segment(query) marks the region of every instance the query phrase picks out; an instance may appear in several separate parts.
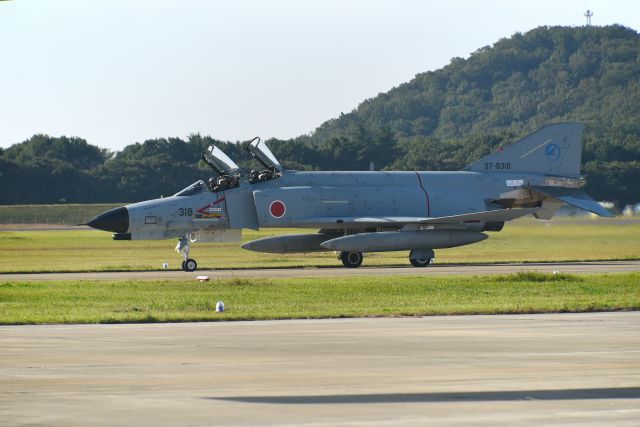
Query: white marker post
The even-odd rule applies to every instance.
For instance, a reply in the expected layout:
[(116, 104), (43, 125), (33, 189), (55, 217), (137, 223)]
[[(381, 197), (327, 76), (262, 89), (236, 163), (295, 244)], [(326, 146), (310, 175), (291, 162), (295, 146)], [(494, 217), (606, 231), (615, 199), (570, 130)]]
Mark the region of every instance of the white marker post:
[(225, 307), (224, 302), (220, 301), (219, 300), (216, 304), (215, 311), (218, 312), (223, 312), (225, 311)]

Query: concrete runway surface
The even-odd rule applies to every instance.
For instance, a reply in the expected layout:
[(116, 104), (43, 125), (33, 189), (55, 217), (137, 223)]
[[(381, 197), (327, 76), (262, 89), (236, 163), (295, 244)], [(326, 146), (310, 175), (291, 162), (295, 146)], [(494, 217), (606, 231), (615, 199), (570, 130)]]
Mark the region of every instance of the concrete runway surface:
[(612, 313), (311, 320), (165, 324), (16, 326), (0, 327), (0, 424), (63, 426), (107, 425), (188, 426), (217, 425), (300, 425), (311, 426), (354, 425), (618, 425), (637, 426), (640, 419), (640, 312), (616, 312)]
[(59, 273), (0, 273), (0, 281), (27, 280), (31, 281), (46, 280), (110, 280), (135, 279), (139, 280), (160, 279), (194, 278), (201, 275), (207, 276), (211, 279), (246, 278), (307, 277), (358, 276), (377, 275), (396, 276), (400, 275), (409, 276), (423, 276), (498, 274), (505, 274), (526, 271), (574, 273), (601, 273), (634, 272), (640, 271), (640, 260), (624, 261), (567, 262), (545, 263), (499, 264), (474, 264), (462, 265), (446, 264), (440, 265), (436, 264), (425, 268), (403, 267), (362, 267), (353, 269), (341, 267), (331, 268), (293, 268), (271, 269), (215, 270), (201, 270), (189, 273), (181, 271), (154, 271)]

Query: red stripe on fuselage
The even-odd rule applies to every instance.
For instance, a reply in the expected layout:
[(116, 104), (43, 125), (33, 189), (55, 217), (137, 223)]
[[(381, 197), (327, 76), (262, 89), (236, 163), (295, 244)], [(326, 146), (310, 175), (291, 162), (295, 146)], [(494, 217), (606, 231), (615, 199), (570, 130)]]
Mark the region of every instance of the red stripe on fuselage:
[(423, 183), (421, 177), (417, 171), (416, 174), (418, 178), (420, 187), (424, 193), (426, 197), (427, 211), (427, 216), (431, 217), (430, 210), (430, 201), (428, 193), (423, 185)]
[(205, 212), (206, 209), (211, 208), (215, 205), (225, 200), (225, 197), (223, 197), (197, 210), (197, 212), (204, 214), (208, 212)]

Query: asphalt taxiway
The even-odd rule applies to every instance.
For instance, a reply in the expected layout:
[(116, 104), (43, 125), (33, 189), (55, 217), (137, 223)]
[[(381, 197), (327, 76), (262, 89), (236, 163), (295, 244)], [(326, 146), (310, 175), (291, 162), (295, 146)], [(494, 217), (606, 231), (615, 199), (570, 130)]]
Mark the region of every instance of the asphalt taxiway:
[(611, 313), (312, 320), (163, 324), (12, 326), (0, 327), (0, 424), (62, 426), (107, 425), (167, 426), (238, 425), (554, 425), (638, 425), (640, 414), (640, 312)]
[(625, 261), (567, 262), (544, 263), (482, 264), (468, 264), (464, 265), (446, 264), (436, 264), (425, 268), (403, 267), (363, 267), (351, 269), (342, 267), (328, 268), (241, 269), (235, 270), (199, 270), (195, 272), (188, 273), (181, 271), (136, 271), (114, 272), (48, 273), (6, 273), (0, 274), (0, 281), (75, 280), (120, 280), (124, 279), (141, 280), (191, 278), (202, 275), (207, 276), (211, 279), (248, 278), (307, 277), (364, 276), (424, 276), (505, 274), (526, 271), (546, 272), (551, 273), (555, 271), (574, 274), (640, 272), (640, 260)]

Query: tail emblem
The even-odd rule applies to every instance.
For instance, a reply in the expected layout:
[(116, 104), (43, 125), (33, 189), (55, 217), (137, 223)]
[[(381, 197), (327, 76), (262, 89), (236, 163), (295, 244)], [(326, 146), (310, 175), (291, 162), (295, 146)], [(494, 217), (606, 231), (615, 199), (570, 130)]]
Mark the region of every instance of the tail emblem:
[(555, 161), (559, 159), (560, 157), (561, 152), (560, 148), (557, 144), (553, 143), (550, 144), (545, 147), (545, 155), (547, 159), (551, 161)]

